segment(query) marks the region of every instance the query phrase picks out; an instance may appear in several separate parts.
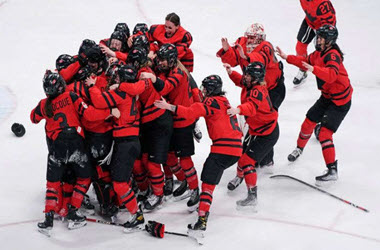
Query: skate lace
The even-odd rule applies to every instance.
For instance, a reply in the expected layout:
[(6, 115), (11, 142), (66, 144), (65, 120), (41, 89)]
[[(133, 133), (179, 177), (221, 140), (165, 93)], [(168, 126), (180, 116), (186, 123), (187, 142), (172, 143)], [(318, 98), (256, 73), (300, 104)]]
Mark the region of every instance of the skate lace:
[(294, 150), (293, 151), (291, 154), (292, 156), (296, 157), (300, 156), (302, 152), (301, 151), (299, 148), (297, 148)]

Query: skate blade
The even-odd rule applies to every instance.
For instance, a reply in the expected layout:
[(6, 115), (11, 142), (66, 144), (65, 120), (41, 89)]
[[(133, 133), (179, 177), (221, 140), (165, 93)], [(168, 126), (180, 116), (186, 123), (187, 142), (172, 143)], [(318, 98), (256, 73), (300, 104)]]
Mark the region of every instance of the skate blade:
[(196, 230), (188, 229), (187, 233), (189, 237), (195, 240), (196, 240), (199, 245), (203, 245), (205, 240), (205, 231), (201, 230)]
[(85, 209), (81, 208), (80, 211), (82, 214), (86, 216), (95, 215), (95, 210), (93, 209)]
[(173, 200), (173, 194), (169, 194), (171, 195), (164, 196), (164, 200), (165, 202), (169, 202)]
[(236, 207), (237, 211), (243, 212), (256, 213), (258, 212), (257, 208), (257, 204), (253, 205), (246, 205), (248, 206), (238, 205), (237, 203)]
[(38, 231), (42, 234), (48, 237), (51, 237), (51, 229), (53, 228), (48, 228), (44, 229), (38, 228)]
[(191, 193), (189, 189), (187, 189), (184, 194), (183, 194), (180, 196), (174, 197), (173, 195), (173, 200), (176, 202), (183, 200), (191, 196)]
[(333, 186), (337, 181), (338, 180), (324, 181), (317, 181), (316, 179), (315, 185), (319, 187), (327, 188)]
[(68, 225), (68, 229), (71, 230), (77, 229), (85, 226), (87, 223), (86, 221), (78, 222), (69, 221)]
[(143, 231), (144, 229), (144, 224), (140, 224), (140, 225), (135, 226), (137, 227), (129, 228), (124, 228), (123, 232), (127, 234), (138, 232)]

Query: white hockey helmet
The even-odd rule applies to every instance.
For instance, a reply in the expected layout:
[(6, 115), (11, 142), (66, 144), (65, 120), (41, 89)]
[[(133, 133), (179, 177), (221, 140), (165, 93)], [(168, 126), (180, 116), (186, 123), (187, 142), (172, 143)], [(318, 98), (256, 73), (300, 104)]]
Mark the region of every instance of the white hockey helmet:
[(255, 40), (255, 44), (259, 44), (260, 43), (266, 39), (266, 35), (264, 30), (264, 26), (262, 24), (258, 23), (254, 23), (249, 26), (244, 34), (245, 37), (254, 37)]

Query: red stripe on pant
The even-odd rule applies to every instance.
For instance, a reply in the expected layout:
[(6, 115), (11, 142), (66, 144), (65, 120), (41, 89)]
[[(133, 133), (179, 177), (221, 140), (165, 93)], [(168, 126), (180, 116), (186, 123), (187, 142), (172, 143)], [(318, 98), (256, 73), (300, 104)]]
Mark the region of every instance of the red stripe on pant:
[(216, 186), (216, 185), (209, 184), (205, 183), (202, 183), (201, 187), (202, 191), (200, 195), (200, 199), (199, 206), (198, 215), (201, 216), (205, 216), (207, 212), (209, 212), (211, 204), (212, 204), (213, 196), (213, 192)]
[(86, 194), (89, 188), (90, 182), (91, 184), (91, 179), (89, 178), (77, 178), (77, 180), (73, 190), (73, 194), (72, 195), (70, 204), (76, 208), (80, 208), (85, 194)]
[(149, 177), (153, 192), (156, 196), (161, 196), (163, 195), (164, 179), (164, 174), (161, 169), (161, 164), (156, 163), (148, 161), (148, 165)]
[(138, 209), (137, 201), (135, 195), (133, 191), (130, 187), (127, 182), (119, 182), (113, 181), (113, 186), (116, 193), (121, 203), (120, 205), (126, 207), (128, 211), (132, 214), (136, 213)]
[(299, 136), (297, 140), (297, 147), (302, 148), (302, 149), (305, 147), (313, 132), (314, 127), (315, 129), (316, 124), (317, 123), (313, 122), (307, 118), (306, 118), (301, 126), (301, 130), (299, 134)]
[(58, 180), (58, 182), (53, 182), (47, 181), (46, 188), (45, 204), (45, 208), (44, 212), (46, 213), (51, 211), (58, 212), (60, 208), (59, 205), (60, 195), (61, 191), (61, 184)]
[(255, 168), (256, 161), (248, 156), (247, 154), (243, 154), (241, 158), (240, 158), (238, 162), (238, 166), (240, 166), (243, 171), (244, 175), (245, 182), (248, 189), (255, 187), (257, 183), (257, 174)]
[(336, 158), (335, 151), (335, 147), (333, 141), (333, 131), (330, 130), (322, 126), (319, 135), (319, 140), (321, 144), (323, 156), (325, 161), (326, 165), (331, 164), (335, 162), (335, 156)]
[(187, 182), (189, 186), (189, 189), (193, 190), (197, 188), (198, 188), (198, 178), (197, 173), (192, 160), (190, 156), (186, 157), (180, 157), (180, 164), (185, 174)]
[(166, 161), (167, 166), (171, 169), (172, 173), (174, 174), (179, 181), (182, 181), (186, 179), (185, 174), (183, 170), (179, 164), (178, 162), (178, 158), (175, 154), (174, 152), (169, 152), (168, 154), (167, 163)]

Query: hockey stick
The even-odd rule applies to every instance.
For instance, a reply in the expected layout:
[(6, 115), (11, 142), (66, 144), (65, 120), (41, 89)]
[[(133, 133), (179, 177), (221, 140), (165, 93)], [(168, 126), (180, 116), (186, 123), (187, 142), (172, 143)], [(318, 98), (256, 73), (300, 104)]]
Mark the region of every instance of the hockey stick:
[(272, 175), (274, 176), (270, 176), (270, 178), (288, 178), (296, 181), (312, 188), (328, 195), (345, 203), (361, 210), (368, 213), (370, 211), (362, 207), (352, 203), (335, 195), (328, 192), (315, 186), (305, 182), (301, 180), (291, 176), (287, 175)]
[[(97, 223), (109, 225), (120, 226), (120, 227), (124, 227), (124, 225), (120, 223), (111, 222), (97, 219), (93, 218), (86, 218), (86, 221)], [(189, 237), (189, 235), (180, 233), (172, 232), (168, 231), (164, 231), (165, 234), (169, 234), (179, 236), (185, 237)], [(148, 231), (145, 229), (138, 229), (142, 231)]]

